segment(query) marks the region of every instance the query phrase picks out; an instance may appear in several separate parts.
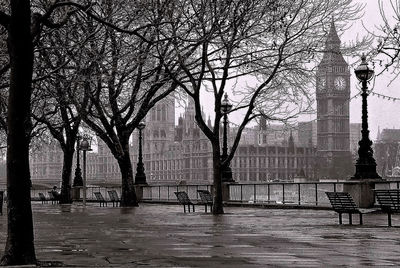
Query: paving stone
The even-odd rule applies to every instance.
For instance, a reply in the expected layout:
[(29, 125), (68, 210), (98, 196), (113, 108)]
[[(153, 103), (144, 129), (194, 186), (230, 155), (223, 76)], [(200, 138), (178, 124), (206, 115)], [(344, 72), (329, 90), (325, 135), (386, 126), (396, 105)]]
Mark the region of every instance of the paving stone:
[[(400, 253), (399, 243), (400, 239), (399, 227), (388, 228), (386, 214), (369, 214), (364, 216), (364, 225), (339, 225), (336, 213), (326, 210), (269, 209), (245, 207), (227, 207), (224, 215), (214, 216), (203, 212), (183, 213), (181, 206), (144, 204), (137, 208), (100, 207), (95, 204), (89, 204), (86, 209), (78, 205), (62, 206), (32, 202), (35, 231), (35, 245), (37, 258), (43, 262), (43, 267), (60, 267), (200, 267), (310, 267), (351, 266), (355, 267), (374, 266), (398, 266)], [(2, 215), (0, 219), (0, 239), (0, 253), (4, 249), (6, 233), (6, 216)], [(394, 225), (400, 226), (400, 216), (394, 214), (393, 221)]]

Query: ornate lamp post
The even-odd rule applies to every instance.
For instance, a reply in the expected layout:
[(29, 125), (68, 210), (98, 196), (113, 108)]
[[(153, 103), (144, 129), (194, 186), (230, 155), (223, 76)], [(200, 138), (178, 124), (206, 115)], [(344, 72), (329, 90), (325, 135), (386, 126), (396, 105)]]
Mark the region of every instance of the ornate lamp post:
[[(223, 162), (228, 156), (227, 135), (227, 131), (228, 119), (227, 115), (231, 110), (233, 105), (229, 102), (227, 93), (225, 93), (224, 98), (221, 103), (221, 111), (223, 114), (223, 143), (221, 159)], [(222, 171), (222, 182), (235, 182), (232, 178), (232, 171), (230, 167), (230, 163), (228, 162), (221, 167)]]
[(82, 176), (81, 173), (79, 157), (80, 157), (80, 141), (81, 137), (79, 136), (77, 136), (76, 148), (77, 156), (76, 158), (77, 162), (75, 171), (75, 175), (73, 183), (73, 187), (79, 187), (83, 186)]
[(86, 206), (86, 153), (87, 151), (91, 151), (90, 137), (86, 136), (84, 136), (83, 139), (80, 144), (80, 150), (84, 151), (83, 152), (83, 206)]
[(137, 172), (135, 176), (135, 184), (147, 184), (146, 180), (146, 176), (144, 171), (144, 167), (142, 153), (142, 131), (145, 127), (146, 126), (144, 122), (140, 122), (138, 126), (137, 127), (139, 131), (139, 151), (137, 167)]
[(359, 142), (359, 146), (358, 153), (359, 157), (356, 162), (356, 174), (351, 178), (355, 180), (366, 179), (381, 179), (381, 176), (378, 175), (376, 171), (376, 162), (373, 156), (373, 151), (371, 147), (372, 142), (369, 138), (368, 122), (367, 99), (368, 95), (367, 90), (367, 82), (371, 80), (374, 74), (374, 71), (368, 67), (365, 55), (361, 56), (362, 61), (360, 65), (355, 69), (355, 73), (357, 78), (362, 84), (362, 131), (361, 129), (362, 137)]

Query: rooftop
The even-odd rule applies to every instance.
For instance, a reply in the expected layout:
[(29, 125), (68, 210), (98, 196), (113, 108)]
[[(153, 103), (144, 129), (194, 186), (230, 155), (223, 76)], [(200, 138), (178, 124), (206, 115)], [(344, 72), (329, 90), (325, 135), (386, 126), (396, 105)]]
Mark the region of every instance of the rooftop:
[[(204, 213), (203, 207), (197, 206), (195, 213), (183, 213), (182, 207), (177, 205), (161, 205), (143, 204), (137, 208), (126, 208), (100, 207), (95, 203), (89, 203), (86, 209), (79, 205), (63, 206), (33, 202), (36, 254), (39, 261), (50, 261), (62, 266), (75, 267), (255, 267), (277, 266), (282, 267), (293, 267), (360, 266), (396, 266), (398, 262), (400, 233), (396, 227), (387, 228), (387, 216), (383, 214), (369, 214), (364, 216), (364, 225), (347, 226), (347, 214), (344, 218), (345, 225), (338, 225), (338, 218), (335, 212), (327, 210), (308, 210), (225, 207), (225, 215), (215, 216)], [(0, 251), (4, 249), (6, 237), (6, 214), (0, 217)], [(393, 216), (393, 224), (400, 227), (400, 216)], [(358, 222), (358, 216), (354, 216), (353, 222)]]
[(378, 139), (380, 141), (395, 142), (399, 142), (400, 140), (400, 129), (383, 129)]

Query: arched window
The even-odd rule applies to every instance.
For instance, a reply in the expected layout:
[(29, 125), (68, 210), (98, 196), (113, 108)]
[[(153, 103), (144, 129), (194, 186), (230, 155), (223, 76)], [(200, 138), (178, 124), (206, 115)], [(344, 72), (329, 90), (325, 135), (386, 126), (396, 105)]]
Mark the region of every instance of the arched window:
[(157, 121), (161, 121), (162, 119), (162, 110), (160, 106), (157, 106)]
[(161, 112), (162, 110), (162, 120), (165, 122), (167, 119), (167, 110), (165, 104), (163, 104), (162, 107)]

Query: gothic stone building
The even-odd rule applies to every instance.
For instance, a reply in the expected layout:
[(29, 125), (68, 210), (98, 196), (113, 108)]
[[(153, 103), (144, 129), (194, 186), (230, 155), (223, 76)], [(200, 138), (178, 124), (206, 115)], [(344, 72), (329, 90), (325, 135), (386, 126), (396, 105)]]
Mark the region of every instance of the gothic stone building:
[[(146, 118), (146, 126), (144, 130), (144, 137), (143, 158), (147, 180), (150, 184), (185, 183), (193, 183), (204, 184), (212, 182), (212, 156), (211, 145), (195, 123), (193, 103), (189, 101), (184, 113), (179, 117), (177, 126), (174, 121), (175, 105), (173, 100), (169, 99), (158, 104)], [(286, 181), (291, 181), (299, 173), (305, 174), (310, 179), (314, 178), (313, 166), (315, 153), (315, 148), (308, 146), (296, 146), (292, 135), (290, 134), (288, 140), (280, 143), (271, 144), (261, 140), (264, 135), (253, 134), (256, 132), (265, 133), (265, 127), (256, 126), (249, 132), (253, 137), (244, 140), (255, 142), (240, 144), (231, 163), (234, 179), (239, 182)], [(118, 165), (105, 143), (98, 139), (96, 143), (97, 150), (87, 154), (87, 175), (88, 183), (94, 185), (106, 185), (119, 184), (121, 180)], [(57, 185), (61, 182), (62, 158), (61, 149), (54, 143), (31, 154), (31, 166), (33, 173), (32, 179), (34, 183), (42, 182), (52, 185)], [(136, 131), (132, 136), (131, 147), (131, 160), (135, 171), (137, 163), (138, 134)], [(209, 119), (208, 124), (212, 125)]]

